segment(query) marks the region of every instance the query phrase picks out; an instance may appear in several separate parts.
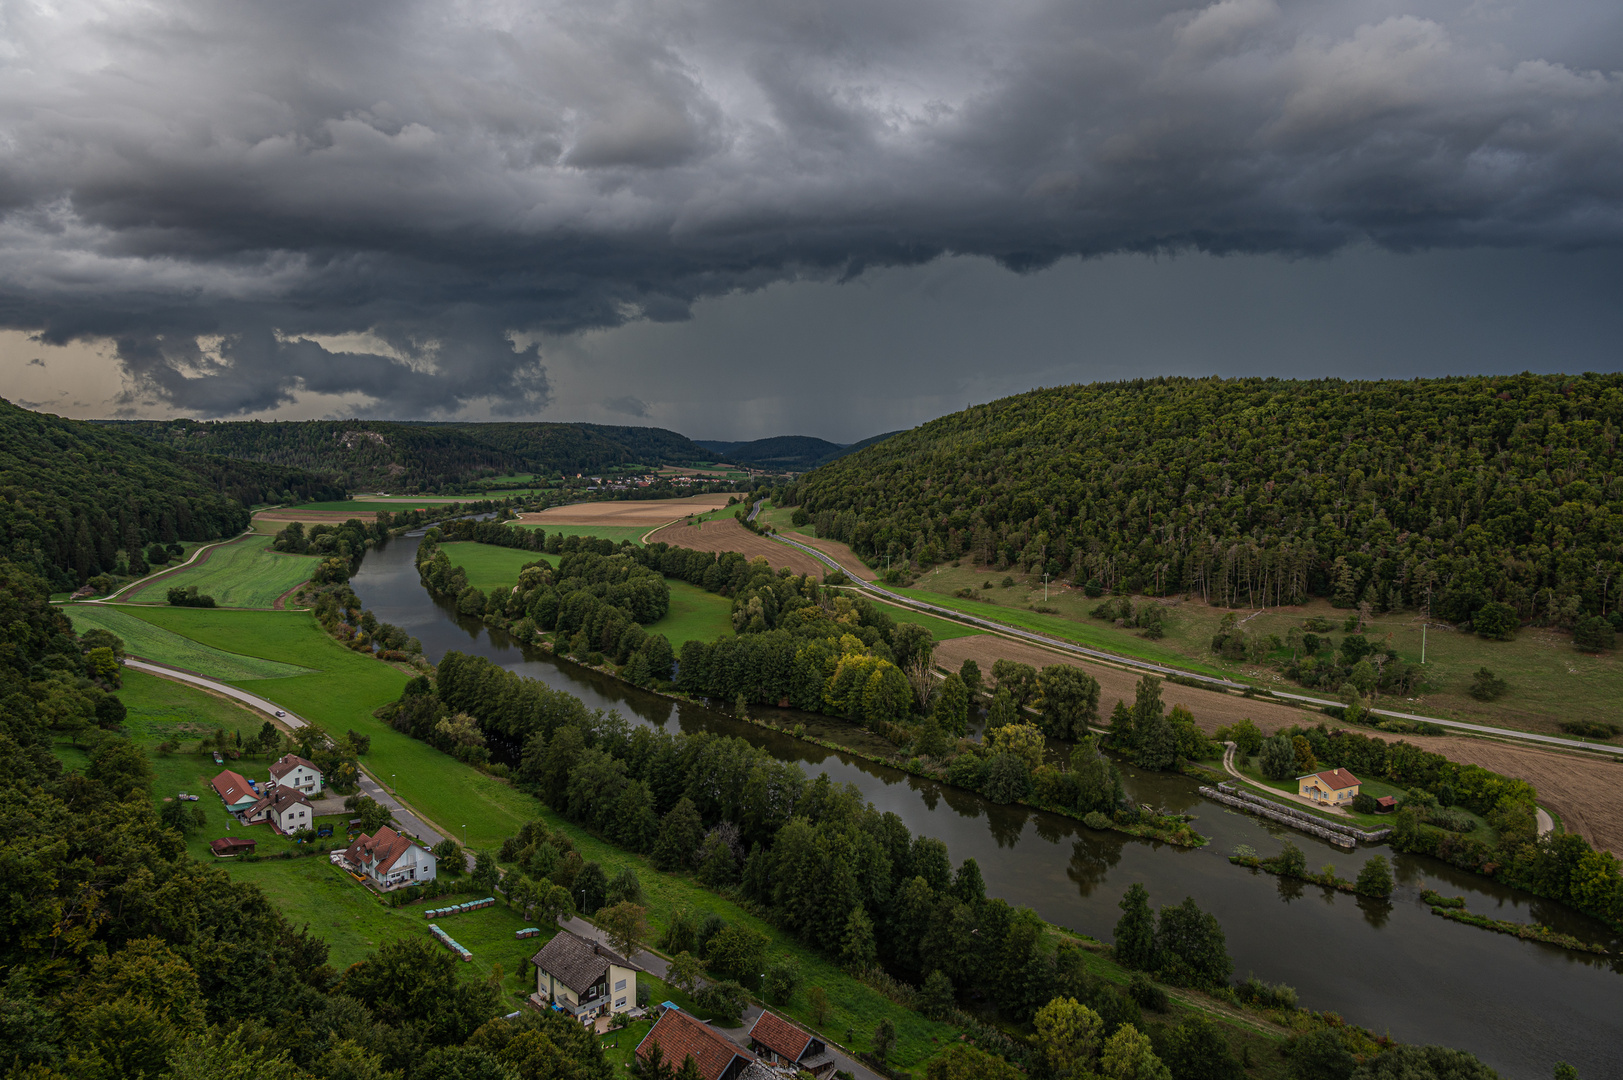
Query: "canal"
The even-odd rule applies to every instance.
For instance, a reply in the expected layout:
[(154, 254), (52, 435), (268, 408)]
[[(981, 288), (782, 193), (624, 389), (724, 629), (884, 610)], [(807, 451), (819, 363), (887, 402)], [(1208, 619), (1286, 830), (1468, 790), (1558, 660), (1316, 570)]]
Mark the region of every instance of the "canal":
[[(1143, 883), (1156, 907), (1191, 897), (1221, 920), (1238, 975), (1295, 986), (1303, 1007), (1324, 1011), (1406, 1042), (1443, 1044), (1469, 1050), (1509, 1078), (1546, 1079), (1557, 1059), (1576, 1065), (1583, 1080), (1623, 1080), (1623, 962), (1517, 939), (1437, 918), (1418, 899), (1422, 887), (1466, 897), (1471, 911), (1498, 918), (1548, 925), (1614, 951), (1623, 946), (1603, 925), (1566, 908), (1429, 860), (1365, 847), (1351, 853), (1205, 801), (1189, 778), (1122, 770), (1132, 798), (1167, 810), (1197, 814), (1196, 828), (1213, 842), (1194, 851), (1088, 829), (1070, 818), (990, 803), (976, 795), (738, 721), (720, 711), (671, 701), (530, 649), (438, 602), (421, 585), (413, 562), (417, 539), (407, 537), (368, 552), (351, 586), (376, 616), (418, 637), (431, 661), (452, 650), (475, 654), (579, 697), (590, 707), (616, 709), (629, 719), (674, 731), (712, 731), (742, 737), (778, 758), (859, 788), (878, 809), (897, 813), (913, 832), (945, 840), (955, 861), (975, 857), (993, 895), (1030, 907), (1052, 923), (1109, 941), (1118, 915), (1117, 901), (1132, 882)], [(1390, 902), (1372, 901), (1234, 867), (1225, 856), (1242, 843), (1270, 856), (1289, 838), (1303, 848), (1313, 869), (1332, 862), (1339, 876), (1351, 878), (1370, 855), (1384, 852), (1393, 862), (1398, 888)], [(849, 741), (850, 727), (827, 718), (801, 715), (811, 732)]]

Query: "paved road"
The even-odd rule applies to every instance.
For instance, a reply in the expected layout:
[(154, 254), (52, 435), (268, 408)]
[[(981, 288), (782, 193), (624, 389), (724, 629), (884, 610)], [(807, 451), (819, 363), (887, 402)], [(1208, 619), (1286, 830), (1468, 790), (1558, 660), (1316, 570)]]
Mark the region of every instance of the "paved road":
[[(222, 682), (182, 670), (133, 658), (126, 658), (126, 666), (208, 689), (243, 703), (270, 716), (292, 729), (303, 728), (307, 721), (267, 699)], [(363, 770), (358, 783), (361, 791), (392, 811), (395, 821), (403, 831), (432, 846), (444, 839), (444, 835), (402, 804), (376, 780)], [(471, 853), (467, 855), (468, 867), (472, 868), (474, 858)]]
[[(1160, 675), (1192, 679), (1221, 690), (1246, 690), (1248, 685), (1090, 648), (1060, 639), (920, 601), (891, 591), (875, 583), (864, 581), (819, 550), (780, 534), (774, 534), (771, 538), (811, 555), (827, 565), (844, 573), (853, 585), (882, 597), (889, 602), (1007, 636), (1023, 639), (1052, 650), (1094, 658)], [(1433, 724), (1471, 734), (1488, 735), (1561, 748), (1597, 751), (1623, 757), (1623, 747), (1451, 720), (1373, 707), (1370, 712), (1383, 716)], [(1343, 702), (1274, 690), (1269, 692), (1275, 697), (1316, 706), (1343, 706)]]

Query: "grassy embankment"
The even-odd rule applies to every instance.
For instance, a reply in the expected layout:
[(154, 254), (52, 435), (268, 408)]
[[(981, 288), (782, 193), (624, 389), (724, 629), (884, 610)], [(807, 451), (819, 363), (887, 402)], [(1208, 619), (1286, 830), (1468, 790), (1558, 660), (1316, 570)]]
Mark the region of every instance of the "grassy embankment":
[[(1615, 702), (1623, 693), (1623, 654), (1616, 652), (1595, 656), (1576, 652), (1566, 632), (1526, 627), (1510, 642), (1494, 642), (1433, 624), (1425, 634), (1427, 685), (1414, 700), (1382, 697), (1376, 707), (1554, 734), (1563, 720), (1616, 721)], [(1028, 609), (1043, 603), (1041, 580), (1014, 574), (1015, 586), (1000, 587), (1006, 573), (946, 565), (922, 575), (911, 588), (897, 590), (922, 600), (1123, 654), (1287, 691), (1299, 689), (1272, 667), (1223, 660), (1209, 646), (1228, 610), (1190, 601), (1166, 605), (1165, 638), (1151, 643), (1129, 628), (1119, 628), (1087, 615), (1100, 602), (1075, 589), (1051, 587), (1046, 605), (1059, 613), (1049, 616)], [(1238, 611), (1247, 632), (1278, 635), (1283, 640), (1290, 629), (1317, 615), (1334, 625), (1328, 636), (1339, 643), (1348, 612), (1316, 599), (1300, 607), (1261, 612)], [(1390, 644), (1404, 661), (1418, 664), (1421, 654), (1421, 623), (1413, 612), (1377, 615), (1364, 633), (1372, 640)], [(1485, 666), (1509, 683), (1509, 693), (1495, 702), (1480, 702), (1466, 692), (1477, 671)], [(968, 588), (977, 599), (967, 600), (953, 594)]]
[(151, 582), (121, 598), (122, 603), (166, 604), (167, 589), (196, 586), (200, 593), (214, 597), (219, 606), (241, 608), (271, 608), (276, 600), (308, 579), (320, 562), (319, 557), (273, 552), (270, 537), (252, 536), (213, 548), (204, 561)]

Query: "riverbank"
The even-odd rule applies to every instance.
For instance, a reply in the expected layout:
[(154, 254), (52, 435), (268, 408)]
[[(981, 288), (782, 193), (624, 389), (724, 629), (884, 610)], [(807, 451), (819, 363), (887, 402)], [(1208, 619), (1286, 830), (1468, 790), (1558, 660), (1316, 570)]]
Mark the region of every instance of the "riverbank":
[(1582, 941), (1572, 936), (1555, 931), (1546, 926), (1520, 923), (1508, 920), (1498, 920), (1470, 912), (1465, 908), (1466, 902), (1463, 896), (1449, 898), (1428, 889), (1421, 893), (1421, 900), (1427, 904), (1433, 915), (1526, 940), (1556, 945), (1570, 950), (1605, 956), (1614, 955), (1608, 950)]

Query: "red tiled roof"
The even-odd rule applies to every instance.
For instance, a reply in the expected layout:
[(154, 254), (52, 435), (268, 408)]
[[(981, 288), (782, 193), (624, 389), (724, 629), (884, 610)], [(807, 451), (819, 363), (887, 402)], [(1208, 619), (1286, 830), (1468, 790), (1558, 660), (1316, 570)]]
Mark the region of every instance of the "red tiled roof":
[(1349, 787), (1361, 785), (1362, 781), (1345, 769), (1338, 768), (1330, 771), (1311, 774), (1331, 790), (1339, 790)]
[(812, 1037), (808, 1032), (768, 1011), (763, 1011), (748, 1034), (751, 1039), (790, 1061), (799, 1061), (812, 1041)]
[(285, 775), (302, 765), (319, 774), (319, 768), (307, 759), (293, 754), (287, 754), (269, 766), (268, 771), (272, 778), (279, 780)]
[(277, 786), (266, 791), (249, 811), (250, 816), (257, 816), (267, 808), (273, 810), (278, 817), (291, 805), (302, 805), (313, 808), (308, 799), (301, 793), (293, 789)]
[(251, 800), (260, 798), (246, 779), (232, 770), (224, 770), (211, 781), (211, 785), (228, 805), (235, 805), (246, 800)]
[(238, 854), (245, 850), (252, 851), (257, 843), (253, 840), (233, 837), (215, 839), (210, 842), (211, 849), (216, 856), (226, 856)]
[(412, 847), (412, 843), (397, 832), (383, 828), (374, 838), (363, 834), (345, 851), (344, 856), (350, 862), (360, 864), (376, 859), (376, 873), (386, 873)]
[(755, 1057), (702, 1022), (678, 1009), (667, 1009), (636, 1049), (637, 1057), (646, 1059), (655, 1044), (659, 1046), (664, 1060), (679, 1070), (687, 1057), (692, 1057), (704, 1080), (719, 1080), (735, 1059), (741, 1057), (747, 1062), (755, 1062)]

